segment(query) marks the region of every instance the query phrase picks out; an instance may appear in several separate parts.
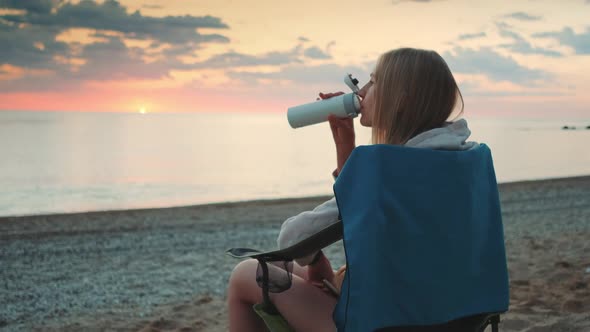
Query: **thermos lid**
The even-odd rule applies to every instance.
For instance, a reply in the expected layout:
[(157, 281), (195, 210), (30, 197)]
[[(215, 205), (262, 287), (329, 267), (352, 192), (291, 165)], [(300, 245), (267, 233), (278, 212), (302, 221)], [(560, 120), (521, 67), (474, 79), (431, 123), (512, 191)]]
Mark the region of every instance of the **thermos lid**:
[(350, 117), (356, 117), (360, 111), (360, 101), (359, 96), (355, 93), (351, 93), (349, 94), (344, 96), (343, 101), (346, 112)]

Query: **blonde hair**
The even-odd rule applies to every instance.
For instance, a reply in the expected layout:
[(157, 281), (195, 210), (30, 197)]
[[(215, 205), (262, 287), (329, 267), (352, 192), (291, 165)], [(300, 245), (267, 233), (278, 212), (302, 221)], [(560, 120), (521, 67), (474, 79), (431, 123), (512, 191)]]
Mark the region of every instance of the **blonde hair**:
[(374, 85), (375, 105), (372, 122), (373, 132), (373, 143), (402, 145), (416, 135), (425, 131), (442, 126), (453, 112), (459, 98), (461, 102), (461, 115), (464, 106), (462, 95), (450, 70), (443, 58), (435, 51), (405, 48), (388, 51), (379, 58), (374, 74), (375, 86)]

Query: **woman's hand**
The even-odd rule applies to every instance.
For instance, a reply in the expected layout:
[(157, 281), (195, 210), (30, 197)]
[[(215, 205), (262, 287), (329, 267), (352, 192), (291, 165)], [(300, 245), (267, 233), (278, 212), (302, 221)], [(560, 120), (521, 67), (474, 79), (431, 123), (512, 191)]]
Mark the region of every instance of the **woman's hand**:
[(340, 91), (339, 92), (331, 93), (324, 93), (320, 92), (319, 95), (319, 96), (316, 100), (324, 99), (328, 99), (333, 97), (345, 94), (344, 92)]
[[(340, 118), (334, 115), (329, 115), (328, 119), (333, 136), (336, 146), (345, 146), (347, 147), (355, 145), (355, 136), (354, 127), (353, 123), (352, 118)], [(319, 99), (327, 99), (344, 94), (344, 92), (338, 92), (334, 93), (319, 93)]]
[(331, 282), (334, 276), (334, 272), (329, 261), (322, 251), (317, 254), (320, 255), (317, 260), (317, 261), (312, 264), (308, 265), (307, 274), (307, 280), (315, 284), (316, 282), (321, 283), (324, 278)]
[(336, 147), (337, 159), (337, 168), (336, 175), (338, 175), (355, 147), (355, 135), (353, 122), (353, 118), (339, 118), (331, 114), (328, 118)]
[(334, 272), (329, 261), (322, 251), (317, 254), (319, 255), (318, 260), (314, 263), (307, 266), (307, 280), (313, 285), (319, 288), (323, 291), (328, 294), (333, 295), (331, 291), (325, 286), (324, 279), (331, 283), (334, 278)]
[[(336, 147), (337, 157), (337, 175), (339, 173), (355, 146), (355, 132), (352, 118), (340, 118), (330, 114), (328, 118)], [(320, 93), (319, 96), (322, 99), (327, 99), (344, 94), (344, 92), (337, 92), (335, 93)]]
[(347, 147), (352, 146), (354, 149), (355, 143), (355, 134), (353, 120), (352, 118), (340, 118), (334, 115), (330, 114), (328, 118), (336, 147)]

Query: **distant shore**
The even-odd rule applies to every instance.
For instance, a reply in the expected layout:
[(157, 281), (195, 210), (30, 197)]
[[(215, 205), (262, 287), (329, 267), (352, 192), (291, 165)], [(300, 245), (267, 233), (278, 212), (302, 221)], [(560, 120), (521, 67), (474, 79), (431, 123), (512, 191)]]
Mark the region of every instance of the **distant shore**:
[[(280, 224), (286, 218), (323, 202), (328, 196), (222, 203), (166, 208), (61, 214), (19, 217), (0, 217), (0, 330), (99, 331), (225, 331), (227, 327), (224, 299), (227, 281), (232, 268), (238, 262), (224, 255), (225, 249), (235, 246), (269, 249), (274, 247)], [(590, 204), (590, 176), (570, 178), (504, 183), (500, 186), (511, 286), (511, 311), (503, 316), (502, 331), (590, 331)], [(328, 255), (336, 266), (344, 261), (342, 248), (338, 243), (328, 248)]]

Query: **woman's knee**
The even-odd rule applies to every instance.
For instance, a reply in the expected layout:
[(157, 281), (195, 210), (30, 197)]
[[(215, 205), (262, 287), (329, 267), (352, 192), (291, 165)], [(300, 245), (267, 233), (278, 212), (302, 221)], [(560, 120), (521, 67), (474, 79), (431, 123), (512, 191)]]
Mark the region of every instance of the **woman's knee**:
[(258, 265), (258, 261), (254, 259), (250, 259), (239, 262), (234, 268), (229, 279), (229, 283), (230, 293), (234, 288), (241, 289), (253, 286), (256, 284), (256, 270)]

